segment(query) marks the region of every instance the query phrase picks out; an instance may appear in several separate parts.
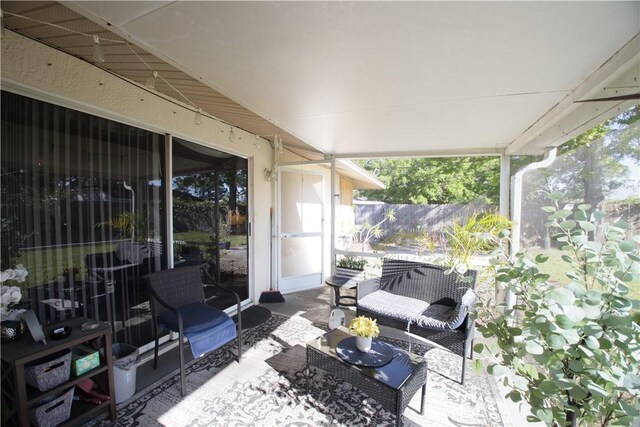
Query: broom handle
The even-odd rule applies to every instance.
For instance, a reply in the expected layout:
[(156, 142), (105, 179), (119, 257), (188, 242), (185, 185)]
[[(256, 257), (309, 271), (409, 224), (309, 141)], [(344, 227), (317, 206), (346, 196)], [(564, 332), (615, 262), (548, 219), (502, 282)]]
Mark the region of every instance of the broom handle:
[(273, 241), (274, 237), (273, 222), (273, 209), (271, 206), (270, 211), (270, 273), (271, 271), (270, 278), (270, 290), (274, 289), (274, 279), (273, 256)]

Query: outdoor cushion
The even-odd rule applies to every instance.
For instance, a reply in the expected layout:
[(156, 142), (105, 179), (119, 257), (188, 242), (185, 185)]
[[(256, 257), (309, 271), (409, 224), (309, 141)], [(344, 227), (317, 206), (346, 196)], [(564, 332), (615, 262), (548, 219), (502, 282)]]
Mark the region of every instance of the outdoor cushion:
[(463, 296), (461, 300), (461, 304), (467, 306), (465, 307), (471, 308), (477, 299), (477, 296), (473, 289), (469, 288)]
[(375, 281), (363, 281), (358, 284), (357, 301), (357, 315), (372, 316), (378, 320), (378, 324), (399, 329), (407, 329), (407, 323), (411, 323), (410, 332), (432, 341), (461, 356), (462, 360), (461, 384), (464, 382), (465, 361), (474, 338), (474, 319), (470, 315), (477, 296), (473, 291), (477, 280), (477, 271), (468, 269), (464, 274), (464, 279), (457, 274), (451, 272), (449, 268), (411, 260), (384, 258), (381, 277)]
[(414, 298), (398, 295), (381, 290), (379, 290), (367, 295), (358, 301), (358, 306), (366, 310), (388, 317), (405, 321), (414, 321), (429, 307), (429, 303)]
[(438, 329), (456, 329), (461, 325), (475, 302), (477, 297), (474, 291), (470, 288), (462, 298), (461, 303), (456, 304), (454, 300), (450, 298), (444, 298), (431, 305), (419, 316), (415, 319), (415, 323), (423, 328)]
[[(193, 356), (198, 357), (208, 352), (218, 348), (230, 341), (236, 338), (237, 334), (236, 326), (232, 319), (224, 312), (207, 304), (200, 302), (194, 302), (178, 308), (183, 320), (184, 335), (188, 338)], [(160, 324), (174, 331), (178, 331), (178, 322), (176, 317), (172, 311), (165, 311), (158, 316)]]

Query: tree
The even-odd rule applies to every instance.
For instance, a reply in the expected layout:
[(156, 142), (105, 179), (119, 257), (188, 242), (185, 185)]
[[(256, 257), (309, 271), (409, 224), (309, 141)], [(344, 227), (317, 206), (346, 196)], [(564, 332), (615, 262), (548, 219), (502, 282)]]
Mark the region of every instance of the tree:
[(418, 158), (396, 159), (377, 159), (361, 161), (360, 165), (377, 176), (386, 186), (386, 190), (361, 190), (357, 195), (383, 201), (389, 203), (412, 204), (433, 204), (464, 203), (483, 198), (489, 203), (496, 203), (499, 199), (499, 157), (459, 157), (457, 158)]
[[(590, 204), (595, 209), (603, 210), (603, 203), (614, 190), (623, 186), (629, 173), (629, 163), (640, 164), (640, 104), (568, 141), (558, 148), (558, 159), (547, 168), (528, 174), (524, 186), (527, 208), (527, 212), (538, 212), (540, 207), (544, 206), (549, 194), (558, 191), (567, 195), (565, 202), (582, 203)], [(532, 228), (530, 235), (544, 236), (543, 216), (522, 221)]]
[(551, 188), (552, 191), (562, 191), (575, 197), (582, 197), (581, 201), (598, 208), (609, 193), (624, 184), (624, 179), (629, 170), (624, 161), (640, 164), (640, 127), (637, 123), (640, 119), (640, 104), (595, 127), (572, 139), (559, 147), (558, 156), (564, 156), (569, 167), (564, 167), (554, 162), (545, 174), (547, 178), (554, 177), (555, 188)]
[(229, 211), (233, 211), (241, 205), (246, 206), (247, 198), (247, 169), (233, 169), (234, 164), (228, 164), (225, 169), (217, 171), (213, 170), (186, 175), (174, 178), (173, 182), (174, 192), (174, 208), (176, 212), (176, 217), (184, 221), (198, 222), (197, 229), (215, 230), (215, 215), (216, 189), (218, 198), (219, 213), (222, 223), (226, 223), (226, 216)]

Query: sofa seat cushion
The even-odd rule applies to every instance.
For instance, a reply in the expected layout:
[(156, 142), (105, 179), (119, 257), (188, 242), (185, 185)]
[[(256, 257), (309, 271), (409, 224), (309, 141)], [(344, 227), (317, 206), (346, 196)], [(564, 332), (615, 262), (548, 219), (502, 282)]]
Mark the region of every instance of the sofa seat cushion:
[(399, 320), (416, 322), (414, 320), (423, 314), (430, 304), (424, 301), (387, 292), (382, 290), (379, 290), (367, 295), (358, 301), (358, 306), (368, 311), (373, 312), (382, 316)]
[(432, 304), (419, 316), (415, 319), (415, 323), (421, 327), (431, 329), (455, 329), (461, 326), (476, 300), (476, 295), (470, 288), (462, 298), (461, 303), (456, 304), (454, 300), (450, 298), (444, 298)]

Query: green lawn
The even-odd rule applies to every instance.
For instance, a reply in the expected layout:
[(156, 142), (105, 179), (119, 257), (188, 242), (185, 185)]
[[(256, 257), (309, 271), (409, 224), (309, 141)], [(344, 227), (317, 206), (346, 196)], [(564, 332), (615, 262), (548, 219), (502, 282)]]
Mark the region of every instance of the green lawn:
[(79, 245), (71, 247), (67, 246), (54, 248), (42, 248), (26, 250), (22, 250), (20, 257), (16, 259), (16, 264), (23, 264), (29, 274), (23, 286), (26, 288), (47, 283), (58, 279), (63, 273), (64, 269), (69, 269), (76, 268), (78, 273), (76, 279), (85, 279), (87, 274), (87, 269), (84, 259), (87, 254), (98, 253), (102, 253), (114, 251), (117, 245), (116, 243), (99, 243), (95, 244)]
[[(212, 235), (210, 233), (199, 231), (187, 231), (189, 232), (178, 233), (174, 233), (174, 240), (178, 240), (190, 243), (191, 244), (198, 243), (207, 244), (211, 244), (211, 239)], [(224, 237), (220, 239), (222, 242), (226, 241), (230, 241), (232, 247), (242, 246), (247, 245), (247, 235), (234, 235), (236, 234)]]
[[(23, 264), (29, 274), (25, 282), (22, 286), (26, 288), (55, 281), (62, 275), (65, 269), (77, 269), (76, 280), (84, 280), (88, 277), (85, 261), (86, 254), (113, 252), (116, 248), (118, 243), (98, 243), (96, 244), (78, 245), (70, 247), (66, 246), (54, 248), (43, 248), (22, 250), (20, 256), (16, 259), (15, 264)], [(210, 234), (203, 232), (192, 231), (184, 233), (175, 233), (175, 239), (197, 244), (202, 244), (204, 251), (210, 244)], [(226, 239), (231, 241), (231, 247), (247, 246), (247, 235), (230, 235)]]
[[(566, 275), (566, 273), (569, 269), (568, 264), (561, 259), (562, 254), (567, 252), (555, 249), (545, 250), (540, 249), (531, 251), (531, 254), (533, 258), (540, 254), (548, 255), (549, 259), (544, 263), (540, 264), (540, 270), (544, 273), (550, 275), (550, 281), (560, 284), (566, 284), (569, 280)], [(640, 279), (626, 284), (630, 290), (630, 297), (634, 299), (640, 300)]]

